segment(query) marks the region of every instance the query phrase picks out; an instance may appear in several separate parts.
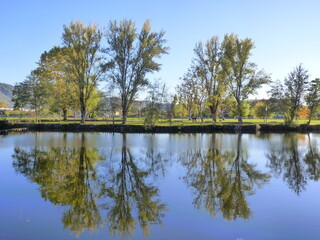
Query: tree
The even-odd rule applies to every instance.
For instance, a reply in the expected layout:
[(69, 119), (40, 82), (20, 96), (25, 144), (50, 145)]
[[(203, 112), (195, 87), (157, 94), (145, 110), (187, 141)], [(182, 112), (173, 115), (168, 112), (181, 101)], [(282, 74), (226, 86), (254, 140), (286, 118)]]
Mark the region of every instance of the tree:
[(212, 120), (216, 123), (218, 109), (225, 91), (225, 84), (223, 76), (223, 72), (221, 71), (222, 65), (221, 66), (222, 61), (223, 53), (221, 46), (219, 42), (218, 37), (213, 37), (204, 44), (201, 42), (197, 43), (194, 49), (194, 52), (196, 56), (193, 61), (194, 66), (200, 79), (203, 83), (207, 104), (210, 110), (212, 116)]
[(308, 124), (310, 124), (312, 118), (314, 118), (320, 105), (320, 80), (319, 78), (315, 78), (317, 79), (312, 80), (307, 91), (307, 93), (305, 97), (305, 101), (307, 106), (309, 110), (308, 120)]
[(81, 123), (84, 123), (87, 115), (87, 107), (88, 101), (91, 95), (96, 88), (98, 83), (101, 79), (106, 67), (101, 56), (99, 54), (100, 44), (102, 37), (102, 32), (98, 29), (96, 25), (92, 25), (84, 26), (79, 20), (76, 22), (71, 22), (69, 26), (64, 25), (63, 43), (66, 48), (66, 71), (70, 77), (70, 81), (74, 83), (77, 89), (77, 97), (79, 101), (81, 114)]
[(256, 118), (265, 119), (270, 118), (270, 117), (272, 113), (269, 108), (268, 101), (264, 100), (262, 100), (255, 103), (252, 109), (253, 111), (253, 113)]
[(238, 120), (241, 124), (242, 120), (242, 106), (247, 98), (252, 94), (256, 93), (256, 90), (261, 87), (261, 86), (270, 82), (270, 76), (263, 71), (256, 71), (256, 64), (248, 60), (251, 54), (251, 50), (255, 47), (254, 46), (251, 39), (247, 38), (242, 40), (238, 38), (238, 36), (234, 34), (229, 35), (225, 35), (224, 40), (222, 46), (224, 50), (224, 57), (222, 62), (223, 66), (223, 70), (225, 75), (226, 84), (229, 91), (236, 101), (237, 105), (237, 110)]
[(50, 51), (44, 52), (41, 56), (39, 64), (46, 72), (46, 76), (52, 84), (52, 90), (50, 94), (50, 105), (52, 109), (58, 109), (62, 112), (63, 120), (67, 121), (67, 113), (70, 108), (75, 106), (76, 98), (77, 95), (75, 83), (69, 80), (73, 77), (69, 76), (65, 66), (69, 63), (66, 61), (67, 53), (67, 49), (64, 47), (53, 47)]
[(52, 84), (50, 95), (49, 104), (51, 109), (61, 111), (63, 116), (63, 120), (66, 121), (68, 111), (71, 107), (75, 107), (77, 93), (76, 86), (73, 81), (70, 81), (71, 77), (66, 70), (66, 64), (68, 64), (66, 60), (67, 55), (67, 49), (59, 47), (53, 47), (50, 51), (46, 52), (46, 51), (42, 54), (39, 62), (39, 66), (42, 70), (45, 78)]
[(0, 108), (8, 108), (8, 104), (5, 102), (0, 102)]
[(301, 119), (307, 119), (310, 114), (309, 115), (309, 111), (308, 107), (304, 106), (302, 106), (298, 111), (298, 118)]
[(191, 66), (188, 70), (184, 75), (182, 79), (182, 83), (178, 88), (178, 89), (182, 102), (184, 102), (185, 106), (189, 113), (189, 117), (196, 115), (200, 117), (202, 122), (203, 120), (203, 113), (205, 106), (206, 100), (205, 87), (205, 83), (202, 79), (197, 70), (194, 66)]
[(48, 102), (48, 98), (50, 90), (50, 86), (46, 78), (44, 78), (42, 73), (39, 68), (32, 71), (30, 75), (24, 81), (20, 83), (15, 85), (12, 93), (13, 95), (12, 101), (14, 102), (14, 108), (17, 109), (25, 107), (30, 107), (35, 110), (35, 118), (37, 123), (39, 115), (45, 106)]
[(295, 68), (292, 72), (290, 72), (284, 83), (284, 95), (286, 100), (287, 98), (286, 104), (287, 102), (286, 111), (286, 116), (285, 114), (287, 124), (291, 124), (297, 119), (299, 110), (302, 106), (302, 103), (304, 95), (307, 89), (308, 83), (308, 77), (307, 70), (304, 69), (301, 64)]
[(105, 52), (112, 58), (108, 65), (112, 67), (109, 72), (109, 76), (119, 91), (121, 96), (122, 115), (123, 115), (122, 123), (125, 124), (127, 120), (127, 114), (131, 105), (137, 94), (141, 89), (148, 84), (147, 74), (160, 70), (160, 64), (155, 61), (156, 58), (160, 58), (162, 54), (167, 54), (168, 48), (163, 45), (167, 42), (164, 38), (164, 32), (160, 31), (159, 33), (151, 32), (150, 21), (148, 20), (145, 22), (140, 33), (138, 35), (135, 24), (132, 20), (122, 20), (119, 24), (115, 21), (110, 21), (107, 34), (108, 48)]
[(166, 108), (167, 114), (168, 120), (169, 118), (170, 126), (172, 123), (172, 117), (173, 119), (176, 115), (177, 109), (178, 98), (177, 95), (175, 95), (170, 97), (171, 99), (169, 103), (168, 103)]
[(190, 81), (188, 81), (188, 79), (185, 74), (185, 76), (182, 79), (181, 77), (182, 83), (176, 87), (177, 95), (178, 93), (179, 102), (187, 112), (187, 114), (189, 117), (190, 119), (191, 115), (195, 112), (194, 109), (195, 105), (194, 100), (194, 84)]
[(272, 84), (271, 89), (268, 93), (270, 97), (269, 98), (269, 107), (268, 111), (271, 113), (280, 114), (284, 114), (286, 110), (286, 104), (287, 106), (286, 100), (284, 94), (284, 89), (283, 85), (279, 79)]
[(167, 90), (165, 84), (162, 84), (158, 82), (156, 82), (151, 85), (150, 86), (149, 91), (149, 95), (147, 99), (147, 105), (145, 109), (145, 113), (144, 124), (148, 128), (155, 125), (161, 116), (161, 111), (165, 101), (167, 97), (166, 94)]

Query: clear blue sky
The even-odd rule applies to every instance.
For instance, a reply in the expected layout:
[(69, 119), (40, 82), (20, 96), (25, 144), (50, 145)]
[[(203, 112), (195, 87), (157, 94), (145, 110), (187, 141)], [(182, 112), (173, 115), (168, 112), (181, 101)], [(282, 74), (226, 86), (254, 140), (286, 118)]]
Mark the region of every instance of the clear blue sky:
[[(178, 1), (172, 0), (146, 1), (120, 0), (92, 0), (88, 1), (74, 0), (1, 0), (0, 29), (1, 34), (0, 43), (0, 82), (13, 84), (24, 80), (31, 70), (35, 68), (41, 53), (55, 45), (60, 45), (63, 25), (68, 25), (71, 20), (79, 19), (85, 23), (95, 23), (102, 27), (106, 27), (110, 20), (128, 18), (134, 19), (139, 30), (146, 19), (150, 19), (153, 31), (166, 30), (167, 45), (171, 48), (169, 54), (160, 59), (163, 65), (160, 72), (150, 78), (160, 78), (166, 82), (172, 92), (183, 74), (189, 66), (193, 55), (193, 46), (200, 40), (205, 41), (216, 34), (222, 39), (225, 33), (236, 33), (242, 38), (249, 37), (255, 42), (255, 48), (252, 55), (252, 60), (262, 69), (271, 74), (273, 80), (279, 79), (283, 80), (294, 67), (301, 63), (309, 72), (311, 78), (320, 77), (320, 16), (320, 0), (306, 0), (302, 1), (290, 0), (270, 0), (266, 1), (248, 0), (190, 0)], [(264, 97), (266, 89), (264, 88), (257, 97)]]

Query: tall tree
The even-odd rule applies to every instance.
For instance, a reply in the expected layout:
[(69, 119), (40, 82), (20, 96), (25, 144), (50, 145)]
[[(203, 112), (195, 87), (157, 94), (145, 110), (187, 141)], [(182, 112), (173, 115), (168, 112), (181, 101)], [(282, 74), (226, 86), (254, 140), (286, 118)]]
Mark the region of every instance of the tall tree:
[(105, 70), (103, 62), (103, 59), (99, 53), (100, 49), (100, 45), (102, 37), (102, 33), (97, 26), (93, 24), (86, 26), (79, 21), (71, 22), (69, 26), (64, 25), (63, 43), (66, 48), (66, 61), (67, 59), (66, 69), (71, 81), (77, 86), (77, 96), (79, 101), (81, 114), (81, 123), (84, 123), (87, 115), (87, 106), (89, 98), (95, 89)]
[(123, 117), (122, 123), (125, 124), (127, 120), (127, 114), (132, 103), (140, 89), (148, 84), (147, 74), (160, 70), (160, 64), (155, 61), (156, 58), (160, 58), (162, 55), (167, 53), (168, 49), (165, 45), (164, 32), (151, 32), (150, 23), (148, 19), (144, 24), (140, 33), (137, 33), (135, 23), (131, 20), (123, 20), (119, 23), (116, 21), (110, 21), (107, 33), (107, 40), (109, 45), (106, 52), (111, 58), (110, 65), (112, 67), (109, 75), (112, 80), (119, 91), (121, 96), (122, 113)]
[(285, 79), (284, 84), (284, 95), (287, 100), (286, 103), (287, 103), (286, 112), (286, 120), (287, 124), (291, 124), (292, 123), (297, 119), (298, 113), (299, 110), (302, 105), (303, 98), (307, 89), (308, 83), (308, 75), (307, 70), (304, 69), (301, 64), (300, 65), (296, 67), (293, 71), (289, 73), (288, 77)]
[(309, 109), (308, 124), (310, 124), (311, 120), (311, 119), (315, 117), (316, 113), (320, 106), (320, 80), (319, 78), (315, 78), (317, 79), (312, 80), (307, 91), (307, 93), (305, 97), (305, 101), (308, 108)]
[(233, 96), (237, 103), (238, 122), (241, 123), (242, 121), (242, 106), (247, 98), (252, 94), (256, 93), (256, 90), (261, 87), (261, 86), (270, 82), (270, 76), (263, 71), (256, 71), (256, 64), (249, 61), (251, 51), (254, 47), (254, 45), (251, 40), (252, 39), (247, 38), (242, 40), (238, 38), (238, 36), (234, 34), (225, 35), (222, 45), (224, 49), (223, 68), (224, 73), (227, 87), (231, 95)]
[(204, 88), (206, 96), (206, 100), (212, 116), (212, 120), (216, 123), (218, 109), (225, 91), (225, 84), (223, 76), (221, 61), (223, 56), (223, 53), (219, 42), (218, 37), (213, 37), (204, 44), (201, 42), (197, 43), (194, 49), (194, 52), (196, 56), (193, 61), (193, 64), (197, 71), (198, 76), (203, 83)]

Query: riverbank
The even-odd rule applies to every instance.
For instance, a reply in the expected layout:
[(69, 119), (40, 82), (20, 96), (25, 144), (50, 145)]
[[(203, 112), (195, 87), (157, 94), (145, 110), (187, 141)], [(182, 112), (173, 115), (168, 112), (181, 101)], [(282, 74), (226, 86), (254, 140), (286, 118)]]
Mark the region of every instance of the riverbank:
[(51, 124), (47, 123), (35, 124), (26, 123), (20, 124), (0, 124), (0, 131), (14, 130), (33, 131), (49, 131), (88, 132), (106, 132), (129, 133), (211, 133), (215, 132), (220, 133), (236, 133), (240, 132), (245, 133), (254, 133), (258, 132), (273, 133), (300, 132), (320, 132), (320, 125), (311, 125), (309, 126), (304, 124), (291, 127), (280, 124), (242, 124), (244, 125), (235, 124), (227, 125), (219, 124), (184, 126), (156, 126), (148, 128), (142, 125), (123, 125), (119, 124), (115, 125), (109, 124), (101, 124), (97, 125), (93, 124)]

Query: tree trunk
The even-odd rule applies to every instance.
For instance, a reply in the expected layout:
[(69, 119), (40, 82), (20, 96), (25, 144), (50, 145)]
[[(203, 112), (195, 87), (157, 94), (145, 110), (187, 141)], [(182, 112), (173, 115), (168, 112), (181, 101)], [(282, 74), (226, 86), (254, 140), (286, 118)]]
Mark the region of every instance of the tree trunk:
[(242, 123), (243, 122), (242, 119), (241, 104), (238, 100), (237, 102), (237, 106), (238, 118), (238, 123)]
[(38, 111), (36, 107), (35, 109), (35, 120), (37, 124), (38, 122)]
[(217, 108), (213, 108), (215, 107), (211, 105), (209, 107), (212, 117), (212, 121), (216, 123), (217, 121)]
[(67, 121), (67, 109), (62, 109), (63, 115), (63, 121)]
[(122, 111), (122, 124), (126, 124), (127, 120), (127, 112), (125, 108), (123, 108)]
[(308, 120), (307, 125), (310, 125), (311, 121), (311, 116), (309, 116)]
[(84, 124), (86, 119), (86, 108), (82, 103), (81, 110), (81, 123)]

